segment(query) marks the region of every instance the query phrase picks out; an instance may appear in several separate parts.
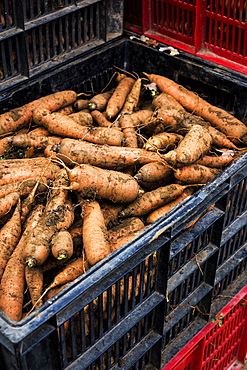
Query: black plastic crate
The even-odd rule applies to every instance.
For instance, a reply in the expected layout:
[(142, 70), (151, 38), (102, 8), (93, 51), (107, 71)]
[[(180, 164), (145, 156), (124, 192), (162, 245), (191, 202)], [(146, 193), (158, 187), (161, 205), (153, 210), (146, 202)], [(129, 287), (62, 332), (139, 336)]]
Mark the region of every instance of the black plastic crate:
[(0, 5), (0, 86), (5, 83), (11, 84), (15, 84), (33, 75), (60, 65), (70, 58), (103, 44), (122, 34), (123, 26), (123, 2), (119, 0), (115, 1), (94, 0), (89, 2), (85, 0), (17, 0), (3, 0)]
[[(245, 188), (247, 159), (245, 154), (225, 170), (215, 179), (201, 188), (197, 193), (177, 207), (164, 218), (146, 228), (139, 236), (100, 262), (58, 294), (17, 324), (13, 322), (0, 313), (0, 349), (1, 365), (3, 369), (32, 369), (35, 364), (35, 369), (79, 369), (142, 368), (150, 363), (160, 369), (161, 352), (200, 317), (208, 321), (213, 298), (218, 284), (225, 278), (225, 289), (242, 274), (247, 255), (244, 236), (236, 237), (239, 241), (228, 255), (224, 250), (224, 244), (238, 233), (243, 234), (246, 223), (244, 217), (246, 210)], [(226, 75), (215, 65), (204, 64), (185, 54), (174, 57), (123, 37), (95, 48), (93, 53), (89, 51), (80, 56), (76, 55), (66, 63), (59, 63), (57, 67), (44, 69), (42, 73), (31, 76), (17, 85), (5, 84), (1, 92), (0, 112), (19, 106), (41, 96), (64, 89), (74, 89), (77, 93), (90, 91), (99, 92), (107, 85), (117, 68), (137, 73), (142, 77), (142, 72), (163, 74), (192, 89), (211, 102), (216, 102), (247, 124), (247, 107), (246, 102), (247, 82), (236, 73), (229, 71)], [(212, 205), (216, 206), (201, 218), (196, 224), (188, 228), (191, 222), (201, 215)], [(229, 206), (231, 192), (238, 205), (236, 213), (234, 207)], [(242, 188), (241, 197), (237, 195)]]

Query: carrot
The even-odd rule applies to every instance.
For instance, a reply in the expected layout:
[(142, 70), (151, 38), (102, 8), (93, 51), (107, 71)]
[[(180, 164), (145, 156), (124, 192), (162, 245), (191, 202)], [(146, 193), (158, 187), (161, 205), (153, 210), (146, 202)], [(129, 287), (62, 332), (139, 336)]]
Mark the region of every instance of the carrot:
[(120, 219), (117, 225), (113, 226), (112, 228), (108, 230), (108, 236), (110, 244), (114, 244), (117, 239), (134, 233), (143, 229), (145, 226), (144, 222), (139, 218), (137, 217), (131, 217), (124, 219)]
[(0, 170), (3, 170), (15, 167), (20, 167), (36, 165), (46, 166), (47, 165), (50, 163), (50, 160), (44, 157), (33, 157), (35, 158), (22, 159), (24, 158), (19, 159), (13, 158), (0, 160)]
[(59, 230), (53, 237), (51, 241), (51, 250), (54, 257), (59, 260), (65, 259), (69, 259), (73, 254), (73, 240), (71, 235), (69, 231), (65, 230)]
[(91, 113), (91, 115), (93, 119), (99, 126), (104, 127), (112, 127), (113, 125), (113, 123), (109, 121), (103, 113), (97, 110), (93, 110)]
[(48, 187), (48, 182), (50, 181), (46, 179), (48, 178), (40, 177), (33, 177), (28, 179), (14, 182), (0, 187), (0, 198), (4, 197), (9, 194), (14, 192), (18, 192), (21, 197), (25, 197), (26, 196), (30, 193), (37, 182), (39, 183), (37, 190), (38, 194), (46, 191)]
[(1, 280), (0, 301), (0, 305), (1, 311), (13, 320), (17, 321), (21, 320), (22, 316), (22, 309), (24, 296), (25, 278), (25, 266), (24, 261), (22, 257), (22, 250), (25, 244), (27, 235), (33, 227), (37, 224), (38, 220), (42, 217), (43, 209), (43, 205), (38, 205), (31, 213), (26, 222), (26, 225), (19, 241), (15, 249), (11, 255), (7, 263)]
[(12, 208), (12, 207), (16, 205), (20, 198), (20, 196), (18, 192), (12, 192), (1, 198), (0, 199), (0, 217), (2, 217), (8, 213)]
[(115, 89), (114, 88), (110, 90), (93, 96), (89, 101), (88, 104), (89, 109), (93, 111), (94, 110), (103, 111), (105, 110), (109, 100), (111, 97)]
[(27, 147), (34, 147), (38, 149), (45, 149), (47, 145), (53, 144), (54, 146), (54, 142), (59, 142), (62, 140), (61, 139), (55, 136), (45, 136), (30, 134), (21, 134), (15, 136), (12, 141), (12, 145), (18, 147), (26, 148)]
[(161, 157), (157, 154), (140, 148), (132, 148), (112, 146), (102, 145), (98, 145), (84, 141), (69, 139), (63, 139), (58, 148), (58, 152), (57, 156), (63, 160), (67, 164), (76, 163), (93, 165), (104, 168), (113, 169), (121, 169), (129, 167), (129, 166), (147, 164), (145, 163), (161, 161)]
[[(39, 136), (47, 136), (49, 135), (49, 131), (43, 127), (39, 126), (35, 128), (28, 132), (29, 135), (34, 136), (32, 135)], [(18, 134), (22, 133), (21, 131), (18, 131)], [(22, 132), (24, 133), (26, 132)]]
[(107, 227), (110, 225), (114, 225), (118, 220), (118, 215), (120, 211), (124, 208), (124, 204), (120, 203), (113, 203), (108, 201), (105, 201), (101, 202), (101, 210), (103, 214), (105, 223)]
[(133, 122), (129, 114), (128, 114), (121, 116), (119, 120), (120, 126), (121, 126), (124, 138), (124, 146), (128, 147), (137, 148), (138, 148), (138, 139), (136, 133), (135, 127), (133, 124)]
[(93, 198), (98, 197), (116, 202), (125, 203), (131, 202), (139, 195), (139, 186), (136, 180), (131, 176), (121, 172), (103, 169), (88, 165), (79, 165), (81, 166), (76, 166), (70, 170), (68, 168), (68, 175), (70, 182), (68, 189), (80, 192), (80, 195), (85, 198)]
[(87, 268), (87, 264), (83, 257), (76, 258), (78, 259), (72, 261), (65, 266), (64, 269), (57, 274), (47, 288), (43, 294), (43, 295), (47, 293), (48, 291), (57, 286), (65, 284), (74, 280), (85, 272)]
[(120, 212), (119, 216), (122, 217), (136, 216), (137, 217), (143, 216), (149, 213), (155, 209), (161, 206), (170, 202), (180, 196), (187, 186), (187, 185), (174, 184), (170, 184), (162, 187), (160, 187), (145, 193), (140, 197), (133, 202), (128, 205)]
[(142, 84), (142, 79), (138, 78), (134, 83), (129, 94), (128, 94), (122, 109), (121, 110), (121, 114), (125, 114), (127, 113), (129, 114), (134, 112), (137, 108), (140, 97)]
[(215, 128), (216, 127), (209, 126), (208, 129), (212, 137), (212, 144), (217, 147), (222, 148), (226, 148), (238, 150), (240, 149), (230, 140), (227, 137), (224, 133)]
[(146, 150), (155, 151), (160, 149), (168, 151), (169, 150), (174, 149), (174, 148), (183, 138), (183, 136), (175, 133), (171, 133), (164, 132), (157, 134), (150, 137), (146, 142), (143, 147)]
[(61, 91), (38, 99), (31, 102), (21, 107), (13, 109), (7, 112), (0, 115), (0, 135), (17, 131), (21, 128), (30, 124), (32, 120), (33, 112), (34, 108), (41, 107), (53, 111), (57, 110), (61, 108), (74, 102), (76, 99), (77, 94), (73, 91)]
[(40, 266), (33, 268), (28, 267), (30, 266), (25, 266), (25, 280), (27, 284), (28, 291), (30, 295), (31, 301), (33, 306), (35, 305), (36, 308), (40, 307), (43, 303), (42, 299), (41, 298), (43, 290), (43, 270), (41, 266)]
[(133, 85), (135, 81), (133, 78), (129, 77), (126, 76), (120, 80), (118, 84), (108, 102), (106, 108), (106, 113), (108, 118), (110, 119), (114, 117), (120, 112), (124, 105), (126, 99), (131, 90)]
[(21, 208), (21, 222), (23, 223), (31, 210), (33, 208), (35, 200), (35, 196), (39, 185), (39, 181), (37, 181), (33, 188), (26, 198), (22, 201)]
[(156, 222), (159, 219), (164, 216), (177, 205), (181, 203), (182, 201), (194, 193), (194, 189), (193, 187), (189, 187), (185, 189), (184, 189), (183, 193), (175, 199), (172, 201), (160, 207), (149, 213), (146, 219), (146, 223), (148, 224)]
[(88, 141), (100, 144), (104, 144), (120, 146), (122, 142), (123, 138), (123, 134), (119, 130), (115, 128), (101, 127), (88, 127), (80, 125), (71, 118), (58, 113), (50, 113), (48, 110), (36, 108), (33, 113), (33, 119), (37, 124), (42, 125), (48, 129), (51, 134), (53, 134), (64, 137), (70, 137), (78, 139), (82, 139)]
[(10, 219), (6, 222), (0, 231), (0, 279), (1, 279), (5, 268), (8, 261), (11, 255), (18, 243), (21, 235), (21, 226), (20, 207), (21, 205), (19, 200), (15, 208), (15, 210), (13, 214)]
[(56, 148), (61, 143), (62, 139), (62, 138), (54, 136), (50, 136), (48, 140), (48, 142), (43, 151), (44, 155), (48, 158), (51, 158), (56, 157), (54, 152), (54, 148)]
[(165, 92), (169, 94), (175, 98), (180, 104), (188, 110), (193, 112), (204, 119), (210, 122), (210, 123), (221, 131), (230, 139), (236, 144), (247, 144), (247, 126), (242, 122), (224, 110), (218, 107), (212, 105), (191, 91), (187, 90), (186, 88), (167, 78), (166, 77), (153, 74), (148, 74), (144, 73), (148, 78), (152, 82), (156, 83), (161, 92)]
[[(69, 228), (72, 224), (74, 219), (74, 212), (70, 198), (68, 196), (68, 190), (56, 188), (51, 191), (51, 196), (48, 200), (45, 208), (43, 217), (32, 231), (28, 237), (23, 252), (23, 257), (27, 266), (32, 267), (42, 265), (50, 255), (50, 243), (53, 237), (58, 230)], [(54, 184), (56, 185), (66, 183), (67, 179), (63, 177), (63, 171), (60, 172)]]
[(8, 137), (3, 137), (5, 138), (0, 139), (0, 156), (2, 156), (7, 152), (9, 151), (7, 150), (10, 150), (12, 142), (12, 140), (13, 136), (6, 136)]
[(79, 99), (75, 102), (74, 101), (74, 106), (77, 110), (81, 110), (89, 108), (88, 107), (89, 100), (87, 99)]
[(198, 164), (213, 168), (219, 168), (221, 169), (227, 166), (232, 162), (233, 162), (234, 158), (231, 154), (224, 154), (224, 153), (221, 155), (206, 155), (197, 160), (195, 163)]
[(106, 226), (104, 222), (104, 218), (99, 204), (97, 201), (93, 201), (89, 202), (85, 202), (83, 206), (83, 223), (82, 227), (83, 247), (88, 261), (91, 266), (95, 264), (109, 255), (111, 251), (110, 248)]
[(175, 178), (183, 183), (190, 184), (205, 184), (214, 178), (219, 174), (222, 173), (220, 169), (213, 168), (209, 168), (209, 167), (197, 164), (193, 164), (191, 165), (182, 167), (175, 170), (174, 173)]
[(165, 107), (169, 109), (170, 107), (179, 109), (184, 109), (182, 105), (172, 96), (164, 92), (160, 92), (162, 93), (158, 94), (153, 98), (152, 103), (154, 109), (157, 109), (165, 106)]
[(148, 189), (152, 190), (158, 187), (170, 184), (174, 179), (173, 172), (172, 168), (166, 164), (162, 162), (151, 162), (142, 166), (137, 172), (134, 176), (134, 177), (140, 185)]
[(113, 252), (115, 251), (124, 245), (133, 240), (133, 238), (137, 236), (140, 232), (141, 231), (138, 231), (131, 234), (120, 237), (116, 240), (110, 244), (111, 248), (111, 252)]
[(93, 124), (93, 119), (91, 114), (86, 112), (80, 111), (69, 115), (67, 116), (70, 118), (71, 118), (77, 123), (84, 126), (88, 126)]
[(57, 110), (56, 110), (57, 112), (65, 115), (69, 115), (73, 113), (74, 113), (74, 108), (73, 104), (69, 104), (71, 105), (68, 105)]
[(0, 169), (0, 186), (12, 183), (16, 181), (25, 180), (32, 177), (36, 177), (40, 175), (40, 176), (45, 177), (48, 179), (53, 179), (56, 175), (57, 170), (58, 171), (59, 167), (55, 164), (49, 161), (43, 161), (44, 164), (18, 167), (12, 167), (3, 169)]
[(180, 142), (177, 147), (173, 152), (175, 155), (175, 163), (173, 157), (171, 160), (171, 153), (164, 154), (162, 158), (166, 160), (172, 165), (178, 163), (184, 165), (188, 165), (194, 162), (198, 159), (203, 155), (207, 153), (211, 147), (212, 142), (212, 138), (209, 132), (207, 127), (205, 127), (198, 125), (193, 125), (184, 138)]

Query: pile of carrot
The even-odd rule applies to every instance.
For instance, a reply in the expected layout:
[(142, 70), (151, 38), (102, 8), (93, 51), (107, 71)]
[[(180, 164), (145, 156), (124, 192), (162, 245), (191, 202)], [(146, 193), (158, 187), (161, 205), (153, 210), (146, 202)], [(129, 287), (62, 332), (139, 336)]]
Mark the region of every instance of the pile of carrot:
[(217, 176), (230, 164), (246, 151), (247, 139), (247, 125), (221, 109), (210, 104), (191, 91), (164, 77), (146, 73), (140, 78), (128, 73), (116, 73), (109, 90), (89, 95), (71, 90), (56, 92), (4, 113), (0, 115), (0, 173), (0, 283), (0, 309), (14, 321), (18, 321), (40, 306), (51, 296), (116, 250), (130, 241), (150, 224), (163, 217), (186, 198), (192, 196), (201, 186)]

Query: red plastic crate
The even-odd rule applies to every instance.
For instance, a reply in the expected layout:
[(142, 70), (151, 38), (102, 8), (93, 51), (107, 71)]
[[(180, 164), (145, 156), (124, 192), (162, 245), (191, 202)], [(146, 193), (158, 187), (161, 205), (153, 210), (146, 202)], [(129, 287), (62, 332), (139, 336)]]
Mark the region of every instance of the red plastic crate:
[(148, 37), (153, 38), (159, 41), (214, 62), (242, 73), (247, 73), (247, 0), (137, 0), (133, 2), (132, 0), (125, 0), (124, 21), (125, 28), (132, 31), (143, 34)]
[(210, 322), (181, 350), (178, 353), (168, 364), (164, 366), (162, 370), (236, 370), (240, 370), (247, 361), (247, 285), (216, 315), (216, 321)]

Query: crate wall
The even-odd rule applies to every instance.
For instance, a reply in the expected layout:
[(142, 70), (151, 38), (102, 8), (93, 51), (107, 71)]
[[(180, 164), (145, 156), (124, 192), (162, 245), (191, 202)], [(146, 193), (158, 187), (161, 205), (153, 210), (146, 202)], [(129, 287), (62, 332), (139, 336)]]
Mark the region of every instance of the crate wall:
[(234, 0), (228, 1), (221, 0), (213, 1), (209, 0), (205, 1), (201, 0), (137, 0), (134, 5), (130, 0), (125, 0), (125, 11), (124, 15), (125, 27), (129, 30), (140, 33), (157, 40), (171, 45), (182, 50), (196, 55), (202, 58), (246, 74), (247, 68), (247, 4), (245, 0), (235, 1)]
[[(215, 278), (219, 279), (219, 271), (225, 263), (232, 263), (236, 256), (234, 252), (219, 263), (219, 258), (224, 230), (231, 227), (245, 212), (245, 206), (240, 206), (238, 212), (232, 217), (226, 213), (228, 201), (227, 194), (245, 179), (247, 158), (245, 154), (218, 177), (203, 187), (191, 198), (173, 211), (165, 218), (152, 225), (131, 242), (94, 267), (19, 323), (13, 323), (0, 312), (0, 351), (3, 368), (31, 369), (35, 359), (36, 369), (52, 368), (57, 369), (91, 369), (101, 366), (107, 369), (125, 366), (126, 369), (133, 367), (144, 368), (144, 364), (151, 364), (160, 369), (161, 352), (199, 318), (206, 322), (209, 317), (215, 286)], [(97, 92), (107, 85), (117, 68), (134, 71), (141, 76), (143, 72), (162, 73), (223, 107), (245, 122), (247, 117), (245, 93), (247, 89), (245, 80), (238, 80), (234, 74), (223, 77), (220, 71), (206, 68), (195, 60), (184, 57), (173, 57), (125, 38), (103, 46), (92, 53), (65, 64), (61, 63), (56, 70), (50, 70), (23, 83), (19, 87), (5, 88), (8, 93), (0, 104), (1, 111), (20, 105), (40, 96), (64, 89), (74, 89), (77, 93), (89, 91)], [(242, 245), (235, 251), (242, 254), (242, 262), (247, 257)], [(194, 224), (189, 226), (212, 205), (216, 205)], [(234, 270), (224, 270), (226, 277)], [(45, 357), (39, 354), (45, 352)]]
[(47, 1), (43, 0), (3, 0), (0, 5), (0, 84), (14, 84), (43, 71), (54, 68), (64, 62), (69, 58), (75, 57), (84, 52), (86, 52), (122, 34), (123, 22), (123, 1), (108, 1), (96, 0), (92, 1), (60, 0), (51, 0)]

